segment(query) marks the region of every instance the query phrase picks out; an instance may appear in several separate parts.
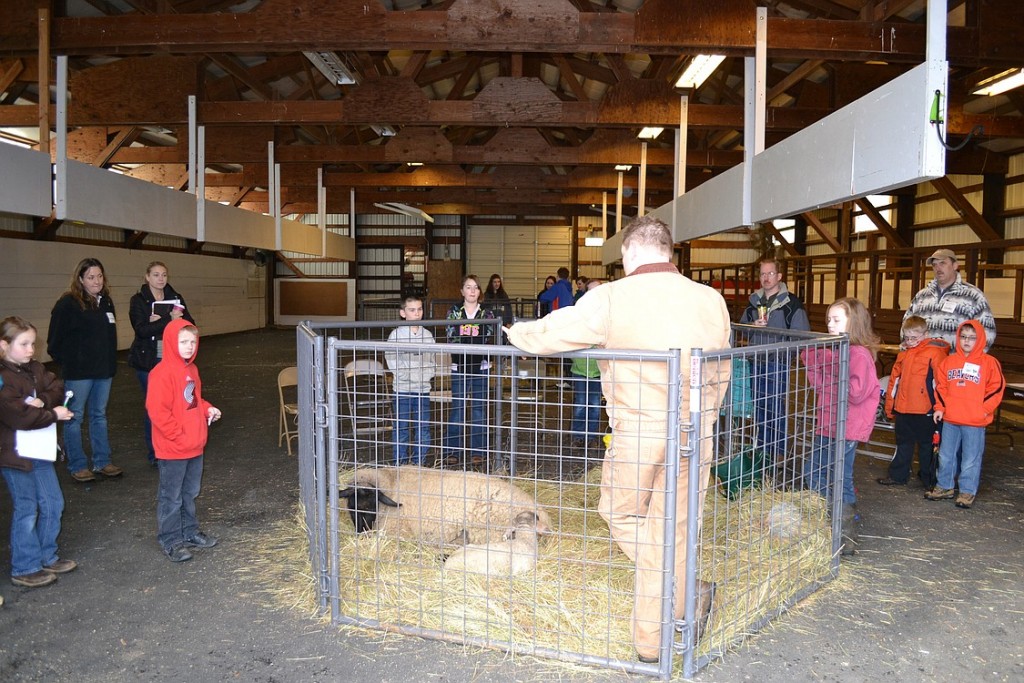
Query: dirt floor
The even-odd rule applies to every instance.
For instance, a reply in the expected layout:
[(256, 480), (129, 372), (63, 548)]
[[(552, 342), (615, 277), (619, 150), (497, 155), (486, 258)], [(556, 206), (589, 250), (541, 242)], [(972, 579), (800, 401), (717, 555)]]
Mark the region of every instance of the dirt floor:
[[(204, 529), (220, 537), (221, 544), (178, 566), (167, 561), (154, 539), (156, 472), (146, 464), (141, 428), (141, 397), (134, 376), (122, 361), (108, 412), (115, 462), (127, 471), (122, 479), (77, 485), (59, 468), (67, 504), (61, 539), (61, 555), (78, 560), (82, 566), (50, 587), (28, 590), (0, 582), (0, 681), (357, 681), (602, 681), (647, 679), (606, 670), (570, 668), (558, 663), (373, 632), (338, 630), (283, 604), (266, 578), (266, 531), (293, 515), (297, 498), (296, 460), (277, 447), (277, 370), (294, 362), (294, 332), (264, 331), (204, 338), (199, 357), (206, 397), (225, 412), (211, 434), (199, 514)], [(862, 519), (862, 541), (858, 555), (843, 563), (842, 577), (697, 676), (698, 681), (1024, 681), (1024, 460), (1024, 435), (1021, 431), (1014, 451), (1005, 436), (990, 437), (978, 501), (973, 510), (957, 510), (950, 501), (924, 502), (920, 486), (884, 488), (873, 481), (886, 473), (882, 461), (859, 458), (856, 474)], [(9, 573), (9, 496), (0, 493), (0, 574)]]

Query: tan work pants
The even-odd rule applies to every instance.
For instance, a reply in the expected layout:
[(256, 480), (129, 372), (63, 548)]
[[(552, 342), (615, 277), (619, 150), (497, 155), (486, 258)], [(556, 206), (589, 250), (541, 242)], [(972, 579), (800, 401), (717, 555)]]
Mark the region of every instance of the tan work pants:
[[(609, 525), (612, 537), (627, 556), (636, 562), (635, 593), (632, 621), (634, 643), (639, 656), (657, 657), (659, 653), (661, 626), (665, 525), (667, 521), (666, 501), (665, 434), (616, 432), (613, 425), (612, 444), (606, 452), (602, 476), (599, 512)], [(685, 606), (682, 591), (685, 585), (685, 569), (687, 554), (687, 539), (689, 460), (682, 458), (680, 464), (677, 486), (674, 572), (675, 578), (675, 619), (682, 619)], [(701, 496), (697, 510), (702, 511), (712, 452), (712, 440), (705, 438), (701, 456)], [(681, 442), (685, 444), (685, 436), (681, 435)]]

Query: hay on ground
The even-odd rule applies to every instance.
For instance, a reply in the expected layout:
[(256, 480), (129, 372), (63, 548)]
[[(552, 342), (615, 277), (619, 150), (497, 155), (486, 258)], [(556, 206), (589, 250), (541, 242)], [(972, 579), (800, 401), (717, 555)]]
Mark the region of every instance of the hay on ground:
[[(536, 570), (510, 578), (441, 571), (444, 558), (437, 550), (381, 533), (355, 534), (347, 515), (343, 514), (339, 545), (341, 614), (376, 621), (388, 627), (401, 626), (448, 632), (457, 637), (498, 645), (506, 642), (527, 651), (537, 647), (630, 661), (635, 660), (630, 621), (633, 602), (633, 565), (611, 540), (607, 525), (597, 512), (600, 476), (599, 467), (577, 482), (529, 481), (530, 490), (553, 517), (555, 533), (541, 542)], [(831, 575), (831, 529), (826, 503), (813, 492), (782, 492), (769, 488), (745, 490), (733, 500), (708, 491), (697, 575), (718, 585), (711, 621), (697, 652), (719, 651), (742, 638), (758, 622), (788, 605), (796, 594)]]

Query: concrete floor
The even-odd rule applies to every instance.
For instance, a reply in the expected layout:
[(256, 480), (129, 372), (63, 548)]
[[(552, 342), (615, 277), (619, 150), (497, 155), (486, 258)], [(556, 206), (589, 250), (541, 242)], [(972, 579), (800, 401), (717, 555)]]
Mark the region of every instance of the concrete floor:
[[(294, 362), (294, 333), (270, 330), (203, 339), (199, 357), (206, 397), (225, 412), (211, 434), (199, 512), (204, 527), (223, 542), (182, 565), (173, 565), (161, 554), (154, 540), (155, 472), (146, 465), (141, 432), (141, 398), (133, 374), (121, 363), (108, 413), (116, 463), (127, 469), (124, 478), (80, 486), (59, 469), (67, 503), (61, 542), (62, 555), (79, 560), (81, 567), (48, 588), (27, 590), (0, 583), (7, 604), (0, 608), (0, 681), (453, 681), (646, 680), (608, 670), (568, 668), (558, 663), (379, 633), (335, 629), (277, 604), (250, 570), (260, 535), (272, 524), (292, 514), (297, 496), (296, 461), (277, 448), (276, 371)], [(1024, 431), (1012, 451), (1005, 436), (990, 438), (977, 505), (961, 511), (948, 502), (924, 502), (920, 487), (880, 487), (873, 480), (885, 474), (884, 462), (859, 458), (856, 473), (862, 518), (862, 542), (858, 555), (843, 563), (841, 578), (749, 640), (735, 652), (701, 672), (696, 680), (713, 681), (1024, 680), (1024, 467)], [(9, 527), (10, 504), (5, 490), (0, 496), (0, 529)], [(6, 532), (0, 544), (0, 573), (10, 571)]]

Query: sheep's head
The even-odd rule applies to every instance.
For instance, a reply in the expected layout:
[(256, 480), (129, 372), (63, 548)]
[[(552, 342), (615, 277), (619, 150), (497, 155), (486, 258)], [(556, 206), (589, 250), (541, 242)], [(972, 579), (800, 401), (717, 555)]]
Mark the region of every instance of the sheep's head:
[(550, 533), (550, 528), (535, 511), (522, 511), (515, 516), (512, 527), (505, 532), (504, 539), (508, 540), (516, 538), (517, 531), (527, 533), (535, 536), (539, 536), (543, 534)]
[(401, 505), (378, 489), (358, 486), (350, 486), (340, 492), (340, 496), (346, 500), (346, 508), (349, 513), (357, 534), (374, 529), (379, 507), (382, 504), (397, 508)]

